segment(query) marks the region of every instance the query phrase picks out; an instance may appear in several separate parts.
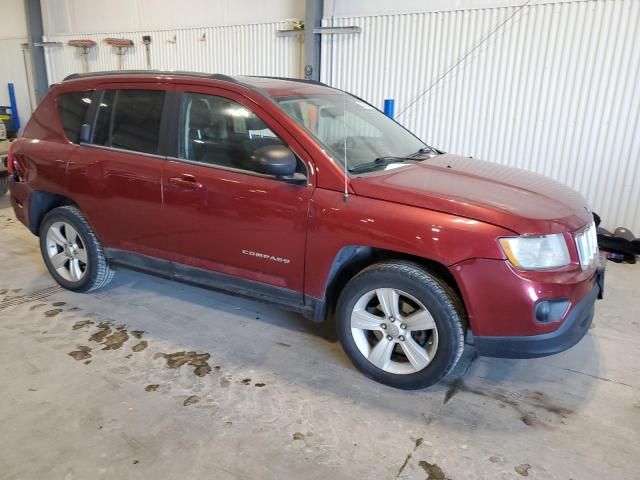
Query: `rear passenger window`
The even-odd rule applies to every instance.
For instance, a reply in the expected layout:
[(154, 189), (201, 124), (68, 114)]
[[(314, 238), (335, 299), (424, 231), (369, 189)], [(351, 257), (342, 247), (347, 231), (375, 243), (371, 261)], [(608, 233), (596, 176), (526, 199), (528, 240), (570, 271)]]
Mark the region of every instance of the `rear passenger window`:
[(184, 121), (182, 132), (181, 157), (193, 161), (257, 172), (254, 152), (260, 147), (276, 144), (282, 144), (282, 142), (257, 115), (242, 105), (222, 97), (203, 94), (190, 94), (184, 94), (183, 111), (182, 117)]
[(161, 118), (165, 92), (157, 90), (120, 90), (116, 91), (105, 91), (99, 106), (94, 132), (94, 144), (145, 153), (157, 154), (158, 150)]
[(74, 92), (59, 95), (57, 98), (57, 105), (66, 138), (73, 143), (79, 143), (79, 139), (81, 126), (84, 123), (87, 112), (92, 100), (92, 96), (93, 92)]

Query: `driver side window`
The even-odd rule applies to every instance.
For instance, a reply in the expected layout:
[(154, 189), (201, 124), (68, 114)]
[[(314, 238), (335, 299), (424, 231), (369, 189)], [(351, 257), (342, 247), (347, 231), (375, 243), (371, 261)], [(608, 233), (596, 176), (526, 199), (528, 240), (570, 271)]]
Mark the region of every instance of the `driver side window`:
[(256, 172), (254, 151), (268, 145), (279, 145), (283, 143), (258, 116), (244, 106), (223, 97), (196, 93), (187, 93), (183, 95), (182, 112), (183, 123), (180, 153), (181, 158), (201, 163)]

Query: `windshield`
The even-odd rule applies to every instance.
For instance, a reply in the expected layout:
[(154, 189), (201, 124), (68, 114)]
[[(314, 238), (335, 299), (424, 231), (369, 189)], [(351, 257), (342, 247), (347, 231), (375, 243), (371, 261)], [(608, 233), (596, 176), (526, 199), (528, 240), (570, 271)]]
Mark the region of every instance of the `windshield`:
[[(338, 93), (322, 95), (287, 97), (276, 98), (275, 100), (285, 112), (314, 136), (328, 151), (335, 160), (344, 166), (346, 153), (348, 170), (358, 170), (359, 166), (372, 163), (377, 159), (397, 158), (401, 159), (414, 154), (427, 146), (407, 130), (370, 105), (348, 94)], [(381, 162), (377, 168), (384, 168), (385, 163)]]

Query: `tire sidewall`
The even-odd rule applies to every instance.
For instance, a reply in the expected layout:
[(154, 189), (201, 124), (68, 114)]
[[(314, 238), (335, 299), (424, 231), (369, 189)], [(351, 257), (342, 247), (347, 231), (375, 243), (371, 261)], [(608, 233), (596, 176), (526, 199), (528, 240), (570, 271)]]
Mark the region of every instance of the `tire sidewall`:
[[(430, 275), (431, 282), (427, 283), (418, 282), (413, 278), (395, 270), (390, 265), (377, 269), (368, 269), (360, 273), (349, 282), (341, 294), (336, 311), (336, 322), (338, 336), (345, 351), (358, 369), (367, 376), (379, 382), (396, 388), (407, 389), (419, 389), (436, 383), (448, 373), (459, 357), (461, 327), (459, 315), (447, 305), (447, 291)], [(434, 358), (423, 370), (409, 374), (395, 374), (387, 372), (373, 365), (359, 350), (352, 335), (351, 328), (351, 314), (358, 299), (363, 295), (377, 288), (392, 288), (403, 291), (417, 299), (426, 307), (436, 323), (438, 335), (438, 347)]]
[[(97, 269), (98, 247), (94, 241), (91, 233), (73, 210), (63, 207), (59, 207), (49, 212), (44, 218), (39, 231), (39, 237), (41, 253), (48, 270), (52, 276), (60, 285), (69, 290), (79, 292), (88, 291), (95, 282), (97, 274)], [(51, 225), (58, 221), (63, 221), (68, 223), (74, 227), (80, 236), (87, 252), (88, 263), (86, 272), (82, 279), (76, 282), (69, 281), (60, 276), (52, 264), (47, 251), (46, 239), (48, 231)]]

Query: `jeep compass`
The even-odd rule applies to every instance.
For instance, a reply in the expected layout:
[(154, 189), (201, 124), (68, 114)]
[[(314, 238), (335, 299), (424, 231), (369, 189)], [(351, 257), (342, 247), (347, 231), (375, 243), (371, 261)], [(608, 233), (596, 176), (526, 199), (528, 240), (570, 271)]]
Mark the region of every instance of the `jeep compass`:
[(546, 356), (572, 347), (585, 335), (593, 319), (595, 299), (602, 296), (604, 270), (600, 263), (593, 217), (584, 199), (572, 189), (534, 173), (442, 152), (428, 145), (365, 101), (320, 83), (288, 79), (216, 75), (182, 72), (125, 71), (73, 75), (53, 86), (33, 114), (21, 137), (11, 144), (8, 166), (11, 201), (17, 218), (38, 237), (43, 259), (54, 280), (71, 291), (88, 292), (108, 285), (117, 267), (127, 267), (289, 308), (317, 322), (332, 318), (345, 351), (359, 371), (382, 383), (406, 390), (433, 385), (454, 368), (468, 339), (481, 355), (517, 358)]

